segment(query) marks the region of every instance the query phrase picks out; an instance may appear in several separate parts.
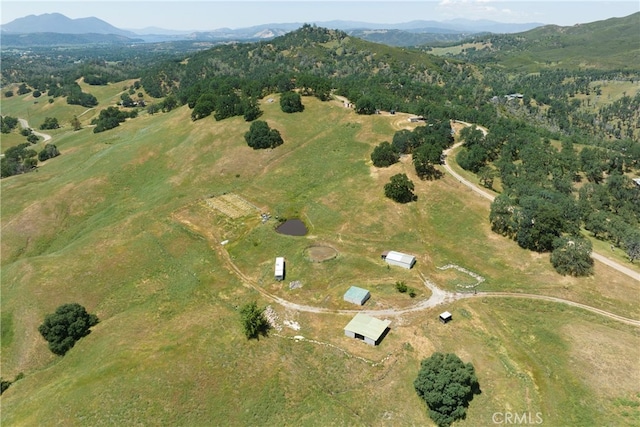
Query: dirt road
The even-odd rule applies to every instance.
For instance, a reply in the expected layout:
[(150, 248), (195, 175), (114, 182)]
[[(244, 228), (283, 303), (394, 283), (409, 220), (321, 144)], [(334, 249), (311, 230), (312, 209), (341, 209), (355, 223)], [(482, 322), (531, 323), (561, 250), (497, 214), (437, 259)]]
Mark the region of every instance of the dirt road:
[[(43, 138), (44, 142), (47, 142), (52, 139), (51, 135), (39, 132), (36, 131), (32, 129), (33, 134), (39, 137), (39, 138)], [(23, 129), (29, 129), (30, 127), (26, 119), (18, 118), (18, 120)]]
[[(448, 159), (450, 152), (462, 144), (463, 143), (458, 143), (444, 151), (444, 165), (445, 170), (474, 192), (491, 201), (495, 199), (494, 195), (480, 188), (457, 173), (451, 168), (448, 162)], [(593, 251), (592, 256), (595, 260), (604, 264), (636, 280), (640, 282), (640, 274), (632, 269), (618, 263), (597, 252)], [(471, 126), (471, 124), (465, 122), (455, 121), (466, 126)], [(479, 128), (486, 135), (486, 129)]]

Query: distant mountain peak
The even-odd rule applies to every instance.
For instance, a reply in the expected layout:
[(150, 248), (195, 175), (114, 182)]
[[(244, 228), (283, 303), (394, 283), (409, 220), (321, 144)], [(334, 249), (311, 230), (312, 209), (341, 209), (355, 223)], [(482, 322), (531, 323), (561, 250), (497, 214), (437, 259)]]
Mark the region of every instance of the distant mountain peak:
[(2, 32), (7, 33), (21, 34), (44, 33), (81, 34), (110, 34), (128, 37), (137, 37), (135, 33), (117, 28), (106, 22), (96, 17), (91, 17), (72, 19), (60, 13), (46, 13), (39, 15), (29, 15), (25, 17), (16, 19), (6, 24), (2, 25)]

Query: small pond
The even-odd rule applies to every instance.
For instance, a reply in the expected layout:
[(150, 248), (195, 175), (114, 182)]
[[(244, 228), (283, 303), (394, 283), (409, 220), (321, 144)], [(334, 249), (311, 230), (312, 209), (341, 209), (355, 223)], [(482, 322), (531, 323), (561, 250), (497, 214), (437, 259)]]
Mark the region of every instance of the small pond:
[(289, 219), (280, 225), (276, 228), (276, 232), (286, 235), (297, 236), (302, 236), (306, 235), (308, 231), (305, 224), (301, 220), (297, 219)]

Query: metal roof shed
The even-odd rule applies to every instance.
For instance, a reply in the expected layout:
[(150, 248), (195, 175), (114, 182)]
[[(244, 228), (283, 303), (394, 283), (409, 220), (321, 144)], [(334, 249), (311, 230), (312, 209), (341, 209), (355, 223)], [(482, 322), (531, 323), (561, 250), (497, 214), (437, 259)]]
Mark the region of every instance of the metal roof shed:
[(348, 302), (359, 305), (363, 305), (370, 297), (370, 293), (368, 290), (354, 286), (351, 286), (344, 295), (343, 299)]
[(450, 312), (446, 311), (439, 315), (439, 318), (442, 323), (446, 323), (452, 320), (452, 315)]
[(377, 345), (384, 336), (387, 331), (391, 321), (387, 320), (381, 320), (359, 312), (344, 328), (345, 334), (346, 336), (362, 340), (371, 345)]
[(415, 256), (410, 255), (395, 251), (390, 251), (385, 255), (385, 260), (388, 264), (402, 267), (408, 269), (412, 268), (416, 261)]

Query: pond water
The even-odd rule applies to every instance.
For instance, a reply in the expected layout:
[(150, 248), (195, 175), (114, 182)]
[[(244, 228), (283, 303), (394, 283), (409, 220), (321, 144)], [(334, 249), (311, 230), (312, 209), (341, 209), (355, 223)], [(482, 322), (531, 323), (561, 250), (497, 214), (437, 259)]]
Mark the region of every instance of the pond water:
[(289, 219), (280, 225), (276, 228), (276, 232), (286, 235), (297, 236), (302, 236), (306, 235), (308, 231), (305, 224), (301, 220), (297, 219)]

